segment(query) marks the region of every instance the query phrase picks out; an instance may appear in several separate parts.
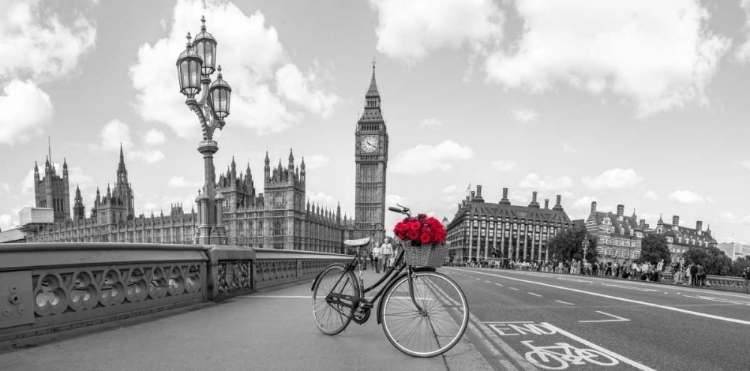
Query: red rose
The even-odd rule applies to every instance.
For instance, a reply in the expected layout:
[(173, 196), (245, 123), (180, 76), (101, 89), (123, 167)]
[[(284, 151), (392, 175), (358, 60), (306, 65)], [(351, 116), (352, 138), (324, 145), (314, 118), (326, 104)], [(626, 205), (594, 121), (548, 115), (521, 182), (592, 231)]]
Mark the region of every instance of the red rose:
[(419, 234), (417, 231), (413, 230), (410, 230), (406, 233), (406, 237), (411, 240), (415, 240), (419, 238)]
[(428, 234), (424, 233), (421, 237), (420, 239), (423, 245), (424, 244), (428, 244), (431, 242), (431, 238)]

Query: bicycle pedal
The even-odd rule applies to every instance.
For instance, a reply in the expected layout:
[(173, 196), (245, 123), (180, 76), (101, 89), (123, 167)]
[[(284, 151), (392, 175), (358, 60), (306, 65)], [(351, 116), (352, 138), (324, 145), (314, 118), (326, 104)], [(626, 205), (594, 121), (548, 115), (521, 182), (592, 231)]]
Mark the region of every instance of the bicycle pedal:
[(362, 308), (367, 309), (371, 309), (373, 308), (373, 304), (371, 303), (363, 303), (362, 306)]

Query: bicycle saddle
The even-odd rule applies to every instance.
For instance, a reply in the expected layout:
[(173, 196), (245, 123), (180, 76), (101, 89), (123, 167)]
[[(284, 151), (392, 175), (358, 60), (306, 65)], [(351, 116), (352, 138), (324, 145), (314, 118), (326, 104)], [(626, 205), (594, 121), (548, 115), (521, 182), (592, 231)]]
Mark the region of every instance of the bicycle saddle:
[(365, 237), (365, 238), (353, 240), (345, 240), (344, 243), (346, 246), (350, 246), (354, 247), (367, 245), (370, 241), (370, 237)]

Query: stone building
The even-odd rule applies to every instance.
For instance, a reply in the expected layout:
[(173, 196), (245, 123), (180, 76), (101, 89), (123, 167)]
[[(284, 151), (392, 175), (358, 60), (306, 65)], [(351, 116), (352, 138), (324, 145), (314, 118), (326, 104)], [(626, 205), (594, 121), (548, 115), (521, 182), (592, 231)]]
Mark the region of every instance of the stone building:
[(632, 216), (624, 216), (624, 204), (617, 205), (617, 213), (597, 211), (597, 201), (591, 202), (591, 211), (585, 223), (586, 228), (589, 234), (597, 239), (597, 250), (599, 258), (605, 262), (612, 261), (621, 264), (638, 258), (640, 254), (641, 242), (649, 226), (646, 224), (644, 219), (638, 220), (634, 209)]
[(365, 105), (363, 113), (357, 124), (355, 132), (355, 164), (356, 168), (355, 177), (355, 238), (361, 238), (374, 236), (374, 244), (380, 244), (385, 238), (385, 211), (386, 181), (389, 139), (385, 122), (382, 114), (380, 98), (375, 76), (375, 65), (373, 64), (372, 78), (365, 97)]
[(45, 162), (44, 176), (40, 177), (39, 169), (35, 161), (34, 172), (34, 181), (35, 203), (36, 207), (41, 208), (48, 208), (53, 210), (54, 218), (54, 222), (61, 222), (70, 218), (70, 204), (69, 189), (68, 166), (65, 158), (63, 163), (62, 176), (58, 175), (48, 156)]
[(694, 247), (707, 248), (717, 246), (717, 242), (713, 237), (709, 225), (705, 231), (702, 230), (702, 221), (696, 221), (696, 228), (690, 228), (679, 225), (679, 216), (674, 215), (672, 221), (672, 225), (664, 223), (661, 216), (653, 233), (664, 235), (671, 254), (672, 261), (679, 260), (685, 252)]
[[(257, 193), (248, 163), (246, 173), (237, 173), (236, 164), (233, 159), (226, 174), (220, 174), (216, 187), (224, 198), (223, 215), (230, 243), (249, 247), (332, 252), (344, 252), (343, 240), (351, 237), (354, 222), (341, 213), (340, 206), (335, 210), (328, 209), (306, 202), (306, 171), (303, 159), (299, 167), (295, 166), (291, 150), (287, 167), (280, 165), (271, 169), (267, 153), (264, 170), (264, 193)], [(76, 189), (73, 219), (69, 214), (63, 221), (57, 219), (44, 222), (25, 222), (23, 217), (19, 230), (24, 233), (26, 242), (114, 242), (192, 244), (196, 232), (197, 216), (194, 210), (186, 214), (180, 204), (171, 205), (170, 215), (134, 216), (134, 194), (128, 178), (123, 154), (121, 150), (114, 190), (108, 185), (106, 195), (102, 196), (98, 188), (91, 212), (87, 219), (80, 189)], [(37, 193), (37, 211), (50, 210), (42, 207), (38, 201), (44, 199)], [(47, 174), (54, 176), (54, 170), (48, 170)], [(62, 206), (66, 202), (54, 201)], [(55, 218), (61, 212), (55, 211)], [(66, 171), (63, 179), (67, 182)]]
[(696, 229), (679, 226), (679, 216), (674, 216), (672, 225), (663, 223), (661, 216), (655, 229), (651, 229), (644, 219), (638, 220), (634, 210), (632, 216), (624, 216), (624, 205), (618, 205), (616, 214), (609, 212), (601, 212), (596, 209), (597, 204), (594, 200), (591, 205), (591, 212), (586, 221), (586, 226), (588, 233), (598, 239), (598, 245), (597, 249), (600, 259), (621, 263), (631, 262), (640, 257), (642, 239), (650, 234), (659, 234), (665, 236), (673, 261), (679, 260), (684, 252), (693, 247), (707, 248), (711, 246), (716, 246), (716, 240), (712, 237), (710, 228), (702, 232), (702, 221), (696, 221)]
[(537, 192), (533, 192), (532, 201), (528, 206), (512, 205), (507, 197), (509, 189), (503, 188), (503, 198), (497, 203), (486, 203), (482, 196), (482, 188), (479, 184), (476, 190), (458, 205), (458, 210), (452, 221), (448, 224), (446, 241), (449, 246), (449, 253), (454, 260), (466, 260), (487, 259), (493, 257), (511, 259), (519, 261), (548, 261), (550, 258), (547, 247), (547, 241), (566, 228), (572, 227), (572, 223), (561, 204), (561, 195), (557, 196), (556, 204), (550, 209), (549, 200), (545, 200), (544, 209), (537, 201)]

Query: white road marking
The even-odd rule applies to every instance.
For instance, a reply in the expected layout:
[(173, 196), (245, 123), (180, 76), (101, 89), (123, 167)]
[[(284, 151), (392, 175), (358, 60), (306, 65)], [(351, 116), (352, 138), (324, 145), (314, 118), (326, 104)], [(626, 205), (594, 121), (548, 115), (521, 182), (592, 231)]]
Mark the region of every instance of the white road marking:
[(615, 318), (614, 320), (587, 320), (577, 321), (583, 323), (604, 322), (621, 322), (630, 321), (630, 320), (625, 318), (614, 315), (600, 311), (595, 312), (599, 313)]
[(647, 292), (654, 292), (658, 290), (651, 289), (647, 289), (634, 287), (630, 287), (612, 284), (608, 284), (602, 283), (603, 286), (615, 287), (627, 289), (632, 290)]
[(518, 291), (517, 290), (519, 289), (513, 287), (509, 287), (509, 289), (514, 290)]
[(750, 321), (741, 320), (733, 318), (725, 317), (687, 310), (679, 308), (656, 304), (635, 300), (587, 291), (560, 286), (554, 285), (511, 277), (479, 272), (481, 274), (523, 282), (570, 291), (606, 298), (653, 307), (664, 309), (697, 316), (746, 325), (750, 325)]
[(530, 292), (528, 292), (528, 294), (539, 297), (544, 297), (541, 295)]
[(683, 297), (700, 299), (717, 302), (721, 303), (734, 304), (742, 305), (746, 305), (750, 306), (750, 302), (720, 298), (716, 298), (707, 296), (700, 296), (702, 295), (696, 296), (682, 295)]
[(562, 280), (578, 282), (592, 283), (592, 281), (585, 280), (573, 279), (561, 277), (559, 277), (556, 279)]
[(481, 279), (480, 278), (476, 278), (476, 280), (481, 281)]
[(490, 283), (492, 282), (486, 280), (483, 282)]
[(557, 302), (568, 305), (575, 305), (575, 304), (562, 301), (558, 300), (554, 300)]
[(494, 283), (498, 286), (503, 287), (503, 285), (498, 283)]
[(488, 324), (519, 324), (534, 323), (534, 321), (490, 321), (488, 322), (483, 322), (481, 323)]
[(645, 371), (656, 371), (656, 370), (627, 358), (604, 348), (590, 342), (586, 340), (561, 329), (548, 323), (541, 323), (551, 328), (554, 328), (557, 332), (574, 340), (582, 344), (584, 344), (590, 347), (608, 355), (619, 360), (636, 368)]

